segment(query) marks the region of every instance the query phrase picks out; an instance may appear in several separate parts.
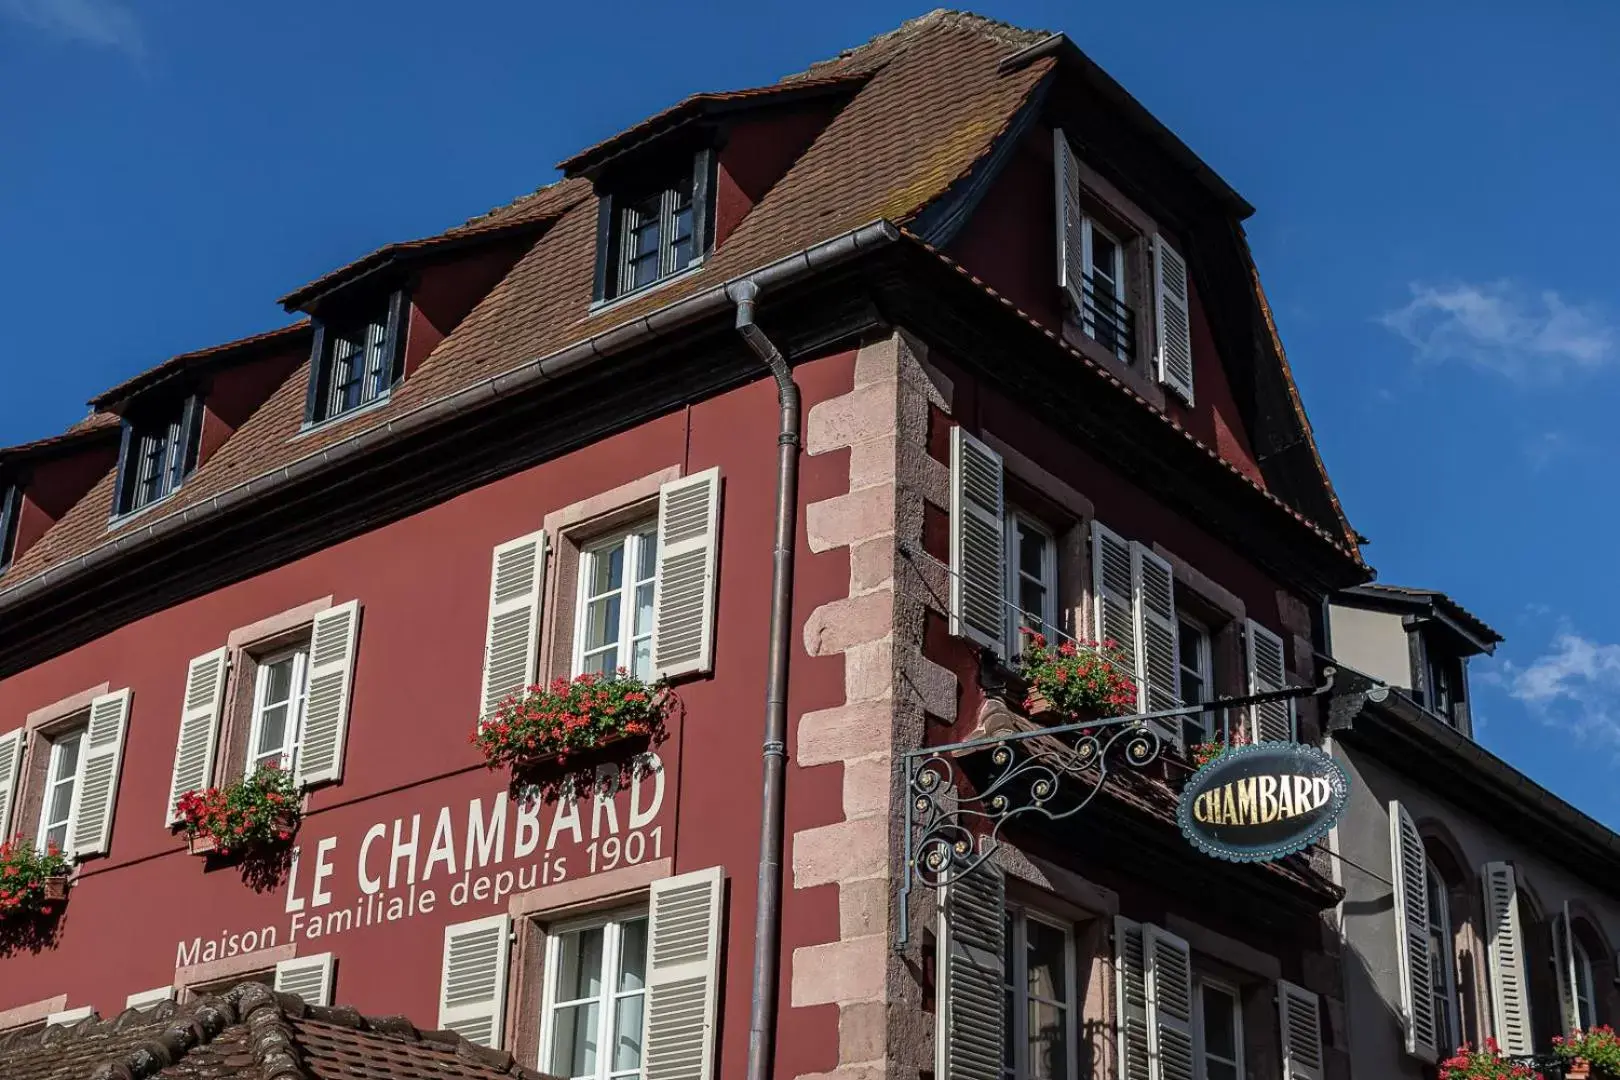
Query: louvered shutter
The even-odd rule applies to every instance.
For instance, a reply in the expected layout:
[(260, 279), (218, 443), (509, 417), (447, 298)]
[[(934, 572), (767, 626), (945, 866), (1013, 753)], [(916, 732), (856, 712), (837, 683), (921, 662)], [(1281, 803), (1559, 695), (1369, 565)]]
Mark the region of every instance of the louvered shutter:
[(1432, 959), (1429, 952), (1428, 863), (1421, 837), (1410, 815), (1397, 800), (1389, 803), (1391, 859), (1394, 876), (1394, 917), (1396, 922), (1402, 1014), (1407, 1052), (1430, 1064), (1436, 1061), (1439, 1050), (1437, 1020), (1434, 1010), (1434, 987), (1437, 973), (1432, 970)]
[(307, 1005), (326, 1006), (331, 1004), (334, 972), (334, 955), (327, 952), (306, 957), (300, 957), (276, 963), (274, 974), (274, 989), (278, 992), (297, 994)]
[(943, 1021), (942, 1030), (943, 1080), (997, 1080), (1001, 1078), (1007, 1038), (1004, 998), (1006, 945), (1005, 880), (1001, 869), (986, 861), (970, 871), (954, 878), (942, 891)]
[[(1247, 621), (1248, 692), (1255, 694), (1284, 689), (1287, 685), (1283, 640), (1278, 635), (1251, 619)], [(1254, 741), (1294, 741), (1293, 705), (1292, 701), (1274, 701), (1250, 706), (1250, 734)]]
[(1003, 650), (1007, 611), (1004, 600), (1006, 581), (1003, 535), (1004, 497), (1002, 456), (959, 426), (952, 429), (950, 470), (951, 490), (950, 566), (951, 633), (966, 638), (998, 653)]
[(1159, 380), (1183, 398), (1189, 406), (1194, 402), (1187, 264), (1181, 255), (1159, 234), (1154, 235), (1156, 344), (1155, 369)]
[(1145, 689), (1142, 706), (1148, 711), (1174, 709), (1180, 705), (1179, 684), (1180, 675), (1179, 636), (1176, 618), (1173, 571), (1169, 563), (1140, 543), (1133, 542), (1131, 546), (1133, 587), (1138, 650)]
[(209, 787), (212, 782), (215, 756), (228, 662), (228, 650), (222, 647), (192, 660), (188, 667), (166, 819), (166, 824), (173, 825), (179, 821), (178, 804), (184, 794)]
[(668, 677), (712, 671), (721, 474), (715, 468), (663, 485), (660, 492), (657, 573), (655, 587), (652, 662), (657, 676)]
[(308, 691), (295, 768), (295, 781), (300, 787), (322, 782), (339, 780), (342, 774), (360, 610), (359, 601), (350, 601), (316, 615), (313, 621), (309, 662)]
[(1135, 628), (1135, 580), (1132, 545), (1097, 521), (1091, 523), (1092, 548), (1091, 553), (1095, 638), (1102, 643), (1112, 642), (1131, 676), (1137, 682), (1139, 707), (1146, 700)]
[(537, 655), (547, 543), (546, 533), (537, 532), (495, 546), (492, 557), (491, 586), (481, 687), (480, 717), (489, 715), (504, 698), (529, 686), (536, 681)]
[(25, 729), (16, 729), (0, 735), (0, 843), (13, 836), (10, 826), (11, 808), (15, 800), (25, 734)]
[(503, 1043), (511, 918), (506, 913), (448, 926), (445, 930), (438, 1024), (439, 1029), (454, 1031), (472, 1043), (499, 1049)]
[(1505, 1055), (1525, 1055), (1533, 1052), (1530, 1024), (1530, 1009), (1524, 967), (1524, 946), (1517, 900), (1516, 879), (1513, 867), (1505, 862), (1486, 863), (1482, 872), (1486, 917), (1486, 947), (1490, 980), (1494, 1034)]
[(1083, 286), (1085, 267), (1083, 252), (1083, 214), (1080, 203), (1081, 188), (1078, 162), (1064, 130), (1054, 129), (1054, 153), (1058, 270), (1059, 283), (1076, 315), (1082, 312), (1084, 303)]
[(1116, 915), (1114, 927), (1115, 995), (1120, 1080), (1152, 1080), (1143, 926), (1135, 922)]
[(1553, 928), (1555, 965), (1561, 1014), (1565, 1032), (1571, 1032), (1581, 1027), (1576, 989), (1578, 985), (1574, 954), (1571, 945), (1572, 924), (1567, 901), (1554, 920)]
[(1190, 949), (1186, 941), (1152, 924), (1142, 927), (1150, 1073), (1151, 1080), (1193, 1080), (1192, 985)]
[(1286, 981), (1278, 981), (1277, 990), (1284, 1080), (1324, 1080), (1324, 1056), (1321, 1032), (1318, 995)]
[(653, 882), (650, 894), (649, 955), (643, 1080), (709, 1080), (714, 1074), (714, 1043), (723, 919), (724, 873), (718, 866)]
[(128, 688), (94, 698), (91, 704), (89, 720), (81, 752), (80, 783), (73, 820), (69, 833), (68, 847), (74, 857), (105, 853), (108, 848), (119, 783), (121, 759), (131, 700), (131, 692)]

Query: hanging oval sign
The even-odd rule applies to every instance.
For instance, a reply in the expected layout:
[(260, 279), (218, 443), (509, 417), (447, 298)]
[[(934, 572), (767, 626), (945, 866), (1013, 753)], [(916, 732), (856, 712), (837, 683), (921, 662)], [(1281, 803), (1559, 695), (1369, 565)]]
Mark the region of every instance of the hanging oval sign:
[(1327, 754), (1315, 747), (1294, 743), (1271, 742), (1233, 747), (1188, 777), (1178, 805), (1178, 822), (1186, 838), (1206, 855), (1237, 862), (1273, 861), (1304, 849), (1325, 835), (1339, 818), (1347, 802), (1349, 783), (1343, 768)]

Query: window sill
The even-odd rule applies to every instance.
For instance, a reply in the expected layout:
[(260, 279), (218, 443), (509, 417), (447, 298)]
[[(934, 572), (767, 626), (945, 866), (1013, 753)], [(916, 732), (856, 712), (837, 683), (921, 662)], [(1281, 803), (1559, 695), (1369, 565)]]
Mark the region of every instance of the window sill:
[(350, 420), (376, 412), (390, 403), (392, 395), (392, 389), (371, 402), (348, 411), (310, 423), (304, 423), (293, 437), (294, 442), (319, 431), (338, 426)]
[(593, 318), (600, 314), (654, 293), (692, 276), (703, 269), (707, 259), (706, 255), (698, 258), (682, 270), (636, 289), (609, 299), (592, 301), (587, 313), (587, 318)]

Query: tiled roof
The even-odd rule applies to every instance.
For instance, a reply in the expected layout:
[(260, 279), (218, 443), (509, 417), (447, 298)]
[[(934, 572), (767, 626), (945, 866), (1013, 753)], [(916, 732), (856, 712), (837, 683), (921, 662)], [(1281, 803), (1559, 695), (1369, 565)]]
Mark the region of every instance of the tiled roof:
[(1500, 633), (1446, 594), (1437, 590), (1416, 588), (1378, 582), (1372, 582), (1344, 590), (1343, 595), (1384, 599), (1398, 603), (1433, 608), (1462, 626), (1473, 636), (1490, 645), (1504, 641)]
[(88, 403), (98, 409), (111, 406), (179, 371), (211, 363), (264, 348), (278, 347), (310, 333), (310, 322), (304, 319), (290, 325), (220, 344), (179, 354), (99, 394)]
[(400, 1017), (370, 1018), (348, 1008), (307, 1007), (296, 995), (274, 993), (258, 983), (245, 983), (224, 994), (181, 1006), (165, 1003), (142, 1010), (131, 1009), (114, 1018), (0, 1037), (0, 1075), (9, 1080), (340, 1080), (545, 1080), (545, 1075), (517, 1065), (510, 1054), (473, 1045), (451, 1032), (422, 1032)]
[[(504, 278), (379, 409), (300, 435), (309, 368), (303, 364), (162, 507), (137, 519), (141, 527), (196, 506), (246, 481), (319, 454), (340, 441), (584, 338), (630, 323), (648, 312), (878, 219), (906, 222), (921, 212), (981, 159), (1052, 65), (1047, 59), (1004, 74), (997, 67), (1026, 39), (987, 19), (936, 12), (830, 62), (837, 68), (817, 75), (871, 73), (869, 80), (698, 270), (646, 295), (592, 311), (596, 210), (587, 180), (564, 180), (462, 226), (461, 230), (498, 226), (515, 218), (558, 216)], [(0, 578), (0, 593), (50, 567), (80, 556), (130, 531), (133, 524), (108, 529), (114, 480), (110, 472)]]
[(25, 443), (0, 448), (0, 462), (34, 456), (104, 436), (122, 423), (118, 416), (106, 412), (95, 411), (71, 426), (64, 432)]

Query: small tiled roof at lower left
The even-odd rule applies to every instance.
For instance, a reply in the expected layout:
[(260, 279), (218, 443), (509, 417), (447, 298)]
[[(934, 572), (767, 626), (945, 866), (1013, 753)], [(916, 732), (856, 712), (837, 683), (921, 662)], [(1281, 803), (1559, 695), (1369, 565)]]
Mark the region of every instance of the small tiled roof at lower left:
[(245, 983), (227, 992), (179, 1006), (169, 1002), (144, 1009), (129, 1009), (117, 1017), (0, 1036), (0, 1075), (9, 1080), (337, 1080), (404, 1080), (430, 1076), (439, 1080), (551, 1080), (544, 1074), (516, 1065), (510, 1054), (473, 1045), (451, 1032), (421, 1031), (401, 1017), (365, 1017), (353, 1009), (306, 1006), (298, 996), (276, 993), (257, 983)]

